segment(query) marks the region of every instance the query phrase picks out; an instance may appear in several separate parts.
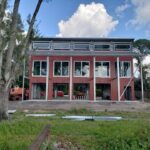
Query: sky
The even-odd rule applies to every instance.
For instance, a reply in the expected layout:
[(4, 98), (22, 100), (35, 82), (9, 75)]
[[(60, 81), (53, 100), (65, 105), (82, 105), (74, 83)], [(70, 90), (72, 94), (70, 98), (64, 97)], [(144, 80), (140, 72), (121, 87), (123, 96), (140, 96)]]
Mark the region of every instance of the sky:
[[(44, 1), (37, 17), (37, 22), (39, 30), (42, 36), (47, 37), (56, 37), (54, 36), (61, 37), (106, 37), (129, 38), (139, 39), (143, 38), (150, 39), (150, 0), (49, 0), (49, 2)], [(25, 29), (26, 31), (28, 27), (26, 21), (28, 15), (33, 13), (38, 0), (21, 0), (19, 9), (19, 13), (21, 14)], [(9, 0), (9, 5), (8, 9), (12, 11), (14, 0)]]
[[(112, 37), (119, 38), (134, 38), (135, 40), (140, 39), (150, 39), (150, 0), (44, 0), (41, 7), (36, 20), (40, 34), (44, 37), (105, 37), (114, 38)], [(19, 12), (23, 21), (24, 27), (27, 32), (28, 26), (26, 22), (28, 14), (32, 15), (36, 6), (38, 0), (21, 0), (19, 8)], [(14, 0), (8, 0), (8, 9), (12, 12)], [(150, 55), (144, 59), (143, 64), (147, 64), (150, 63)]]

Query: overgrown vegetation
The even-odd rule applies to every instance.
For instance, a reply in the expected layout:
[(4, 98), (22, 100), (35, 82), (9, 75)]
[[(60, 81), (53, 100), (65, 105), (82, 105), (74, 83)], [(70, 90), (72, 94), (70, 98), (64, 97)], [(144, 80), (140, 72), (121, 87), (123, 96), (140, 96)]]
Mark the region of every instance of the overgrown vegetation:
[[(150, 113), (142, 112), (137, 113), (135, 112), (95, 112), (91, 110), (84, 109), (73, 109), (66, 112), (64, 111), (54, 111), (48, 113), (55, 113), (58, 115), (54, 117), (36, 117), (38, 118), (30, 117), (25, 117), (25, 113), (16, 113), (11, 116), (9, 120), (0, 122), (0, 149), (15, 150), (17, 149), (22, 150), (26, 150), (36, 136), (42, 129), (46, 124), (51, 124), (51, 134), (49, 150), (53, 148), (54, 143), (61, 143), (61, 146), (68, 150), (74, 149), (87, 150), (150, 150)], [(61, 119), (61, 115), (67, 115), (69, 114), (76, 115), (74, 114), (83, 115), (104, 115), (119, 116), (123, 116), (125, 120), (117, 121), (73, 121)]]

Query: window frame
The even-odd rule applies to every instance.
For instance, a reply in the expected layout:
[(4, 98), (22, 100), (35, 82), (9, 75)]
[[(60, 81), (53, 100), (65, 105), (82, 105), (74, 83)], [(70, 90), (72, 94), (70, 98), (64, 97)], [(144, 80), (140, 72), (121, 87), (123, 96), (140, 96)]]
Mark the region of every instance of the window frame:
[[(93, 46), (94, 51), (99, 52), (103, 51), (101, 52), (105, 51), (103, 52), (107, 51), (105, 52), (110, 51), (112, 50), (112, 45), (109, 41), (108, 43), (103, 42), (105, 43), (101, 42), (103, 43), (96, 42), (95, 44), (94, 42), (94, 48)], [(96, 44), (97, 45), (109, 45), (109, 49), (103, 49), (101, 50), (95, 49)]]
[[(50, 42), (42, 41), (34, 41), (32, 44), (32, 49), (38, 51), (42, 51), (46, 50), (47, 51), (51, 49), (51, 45)], [(40, 47), (35, 47), (35, 44), (40, 44), (41, 43), (42, 44), (47, 43), (49, 45), (48, 48), (40, 48), (42, 47), (38, 48)]]
[[(75, 77), (88, 78), (90, 77), (90, 61), (74, 61), (74, 71), (73, 76)], [(81, 74), (82, 72), (82, 63), (85, 62), (89, 63), (89, 75), (88, 76), (84, 76), (80, 75), (80, 76), (75, 75), (75, 64), (76, 62), (80, 62), (81, 64)]]
[[(46, 66), (46, 75), (42, 75), (41, 72), (42, 62), (46, 62), (46, 65), (47, 65), (47, 60), (33, 60), (32, 63), (32, 77), (46, 77), (47, 76), (47, 70), (48, 72), (47, 67), (48, 66)], [(34, 63), (36, 62), (40, 62), (40, 75), (34, 75)]]
[[(131, 70), (132, 68), (131, 68), (131, 61), (120, 61), (122, 65), (123, 64), (123, 67), (124, 67), (124, 64), (126, 62), (130, 64), (130, 76), (123, 76), (121, 75), (120, 78), (131, 78), (132, 74)], [(121, 71), (121, 68), (120, 71)], [(124, 68), (123, 69), (124, 69)]]
[[(70, 68), (69, 70), (70, 66), (69, 68), (70, 64), (69, 61), (62, 60), (58, 61), (56, 60), (54, 61), (53, 62), (53, 77), (69, 77), (70, 73)], [(62, 62), (68, 62), (68, 75), (64, 76), (62, 74)], [(61, 64), (61, 75), (55, 75), (55, 62), (60, 62)]]
[(108, 62), (109, 64), (109, 76), (96, 76), (96, 72), (95, 73), (95, 77), (98, 78), (110, 78), (111, 76), (111, 62), (109, 61), (99, 61), (95, 61), (95, 70), (93, 71), (96, 71), (96, 66), (96, 62), (101, 62), (102, 64), (106, 62), (107, 63)]

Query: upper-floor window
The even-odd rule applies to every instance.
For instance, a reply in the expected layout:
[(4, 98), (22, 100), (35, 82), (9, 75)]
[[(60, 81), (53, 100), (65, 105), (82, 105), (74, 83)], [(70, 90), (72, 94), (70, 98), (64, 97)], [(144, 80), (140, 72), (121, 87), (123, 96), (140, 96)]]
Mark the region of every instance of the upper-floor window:
[(69, 74), (69, 62), (65, 61), (57, 61), (55, 62), (54, 63), (54, 76), (68, 76)]
[(106, 44), (95, 44), (94, 46), (94, 50), (99, 51), (109, 51), (110, 49), (110, 45)]
[(89, 44), (87, 43), (75, 43), (74, 45), (74, 49), (77, 50), (89, 50)]
[(33, 70), (32, 75), (37, 76), (46, 76), (47, 74), (47, 61), (33, 61)]
[(95, 76), (98, 77), (109, 77), (110, 75), (110, 63), (108, 62), (102, 61), (98, 61), (100, 62), (95, 62)]
[(49, 50), (50, 48), (50, 43), (48, 42), (33, 42), (33, 49), (38, 50)]
[(53, 45), (53, 49), (56, 50), (69, 50), (70, 48), (70, 43), (66, 43), (62, 42), (63, 43), (59, 42), (61, 43), (54, 43)]
[(126, 51), (130, 50), (131, 47), (130, 44), (115, 44), (115, 50), (122, 51)]
[(89, 77), (89, 70), (90, 72), (89, 67), (89, 62), (85, 61), (80, 61), (82, 62), (75, 62), (75, 68), (74, 66), (75, 69), (74, 76), (79, 77)]
[[(120, 73), (120, 77), (131, 77), (131, 63), (128, 61), (121, 61), (119, 64)], [(115, 64), (116, 68), (116, 76), (117, 74), (117, 63)]]

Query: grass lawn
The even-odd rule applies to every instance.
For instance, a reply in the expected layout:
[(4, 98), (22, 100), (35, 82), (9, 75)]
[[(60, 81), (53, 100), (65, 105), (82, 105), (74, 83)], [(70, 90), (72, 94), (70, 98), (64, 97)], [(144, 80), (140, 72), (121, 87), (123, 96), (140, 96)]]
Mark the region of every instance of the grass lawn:
[[(48, 113), (56, 113), (58, 117), (25, 117), (25, 113), (20, 112), (14, 113), (16, 114), (11, 115), (9, 120), (0, 122), (0, 150), (26, 150), (36, 136), (42, 129), (46, 124), (51, 124), (51, 139), (50, 143), (51, 143), (50, 147), (55, 143), (61, 142), (67, 150), (75, 149), (86, 150), (150, 150), (150, 113), (142, 112), (139, 113), (135, 112), (93, 112), (92, 110), (88, 110), (84, 109), (73, 109), (69, 111), (54, 111)], [(121, 116), (125, 118), (124, 120), (116, 121), (73, 121), (61, 119), (61, 116), (66, 115), (70, 115), (102, 115)]]

